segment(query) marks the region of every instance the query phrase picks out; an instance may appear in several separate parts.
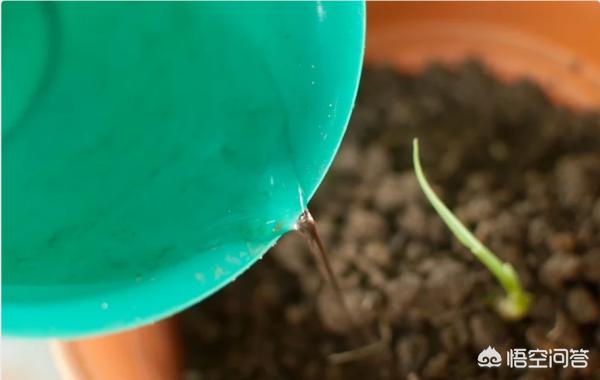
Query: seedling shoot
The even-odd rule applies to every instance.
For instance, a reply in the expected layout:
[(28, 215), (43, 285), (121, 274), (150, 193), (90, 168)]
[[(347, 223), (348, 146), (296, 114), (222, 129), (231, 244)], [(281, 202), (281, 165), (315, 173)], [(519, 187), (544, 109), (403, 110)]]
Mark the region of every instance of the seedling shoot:
[(503, 262), (490, 250), (479, 241), (444, 204), (438, 197), (430, 186), (422, 170), (419, 157), (419, 152), (418, 139), (413, 139), (413, 163), (416, 176), (420, 186), (429, 202), (458, 240), (471, 251), (480, 262), (485, 265), (502, 286), (506, 293), (506, 295), (498, 300), (495, 305), (498, 312), (501, 316), (507, 319), (517, 320), (522, 318), (528, 313), (531, 302), (531, 295), (525, 292), (521, 284), (517, 274), (513, 267), (508, 263)]

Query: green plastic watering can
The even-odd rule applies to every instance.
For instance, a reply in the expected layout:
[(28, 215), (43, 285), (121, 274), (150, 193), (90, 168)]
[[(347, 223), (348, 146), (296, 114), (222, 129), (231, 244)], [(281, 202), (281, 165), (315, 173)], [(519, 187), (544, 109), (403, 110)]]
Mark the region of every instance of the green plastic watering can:
[(259, 259), (294, 223), (326, 173), (345, 130), (356, 93), (362, 59), (365, 19), (364, 2), (297, 2), (293, 3), (151, 2), (3, 2), (2, 17), (2, 301), (3, 332), (7, 335), (69, 337), (99, 334), (138, 326), (171, 315), (219, 290)]

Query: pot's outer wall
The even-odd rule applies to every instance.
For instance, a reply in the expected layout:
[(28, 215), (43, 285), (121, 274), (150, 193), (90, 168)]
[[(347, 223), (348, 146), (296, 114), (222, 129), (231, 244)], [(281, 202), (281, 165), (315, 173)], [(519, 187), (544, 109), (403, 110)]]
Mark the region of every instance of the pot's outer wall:
[(600, 44), (598, 40), (600, 25), (600, 6), (595, 2), (565, 2), (553, 3), (531, 2), (507, 3), (413, 3), (369, 3), (367, 43), (365, 54), (367, 63), (390, 64), (404, 72), (417, 72), (430, 62), (436, 61), (451, 65), (458, 64), (468, 58), (475, 58), (483, 62), (503, 80), (527, 78), (535, 81), (559, 104), (586, 109), (600, 107)]
[(65, 380), (178, 380), (182, 378), (182, 362), (181, 345), (178, 333), (177, 322), (173, 319), (160, 322), (133, 330), (106, 336), (67, 342), (55, 342), (53, 348), (58, 368)]

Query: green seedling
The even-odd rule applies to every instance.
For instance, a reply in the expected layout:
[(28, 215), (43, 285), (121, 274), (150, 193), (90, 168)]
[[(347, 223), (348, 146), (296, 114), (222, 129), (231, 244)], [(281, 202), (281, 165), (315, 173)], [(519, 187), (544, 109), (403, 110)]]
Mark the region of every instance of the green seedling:
[(426, 197), (441, 218), (459, 241), (470, 250), (481, 263), (487, 267), (490, 272), (494, 275), (505, 291), (506, 295), (498, 300), (495, 304), (497, 310), (500, 315), (507, 319), (517, 320), (523, 318), (528, 312), (532, 299), (531, 295), (525, 292), (521, 284), (517, 274), (513, 267), (508, 263), (503, 262), (490, 250), (481, 243), (454, 215), (437, 196), (430, 186), (422, 170), (419, 157), (419, 152), (418, 139), (413, 139), (413, 164), (417, 179)]

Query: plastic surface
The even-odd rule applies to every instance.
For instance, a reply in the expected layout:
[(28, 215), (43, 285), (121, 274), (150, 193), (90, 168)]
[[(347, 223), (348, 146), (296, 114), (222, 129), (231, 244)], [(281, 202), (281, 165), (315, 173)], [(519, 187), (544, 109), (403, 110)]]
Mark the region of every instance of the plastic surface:
[(2, 16), (3, 57), (2, 248), (3, 333), (11, 335), (69, 337), (103, 333), (141, 325), (168, 316), (206, 297), (235, 278), (289, 230), (322, 179), (341, 140), (354, 100), (361, 66), (364, 32), (364, 4), (318, 2), (284, 3), (146, 2), (62, 2), (34, 3), (4, 2)]

